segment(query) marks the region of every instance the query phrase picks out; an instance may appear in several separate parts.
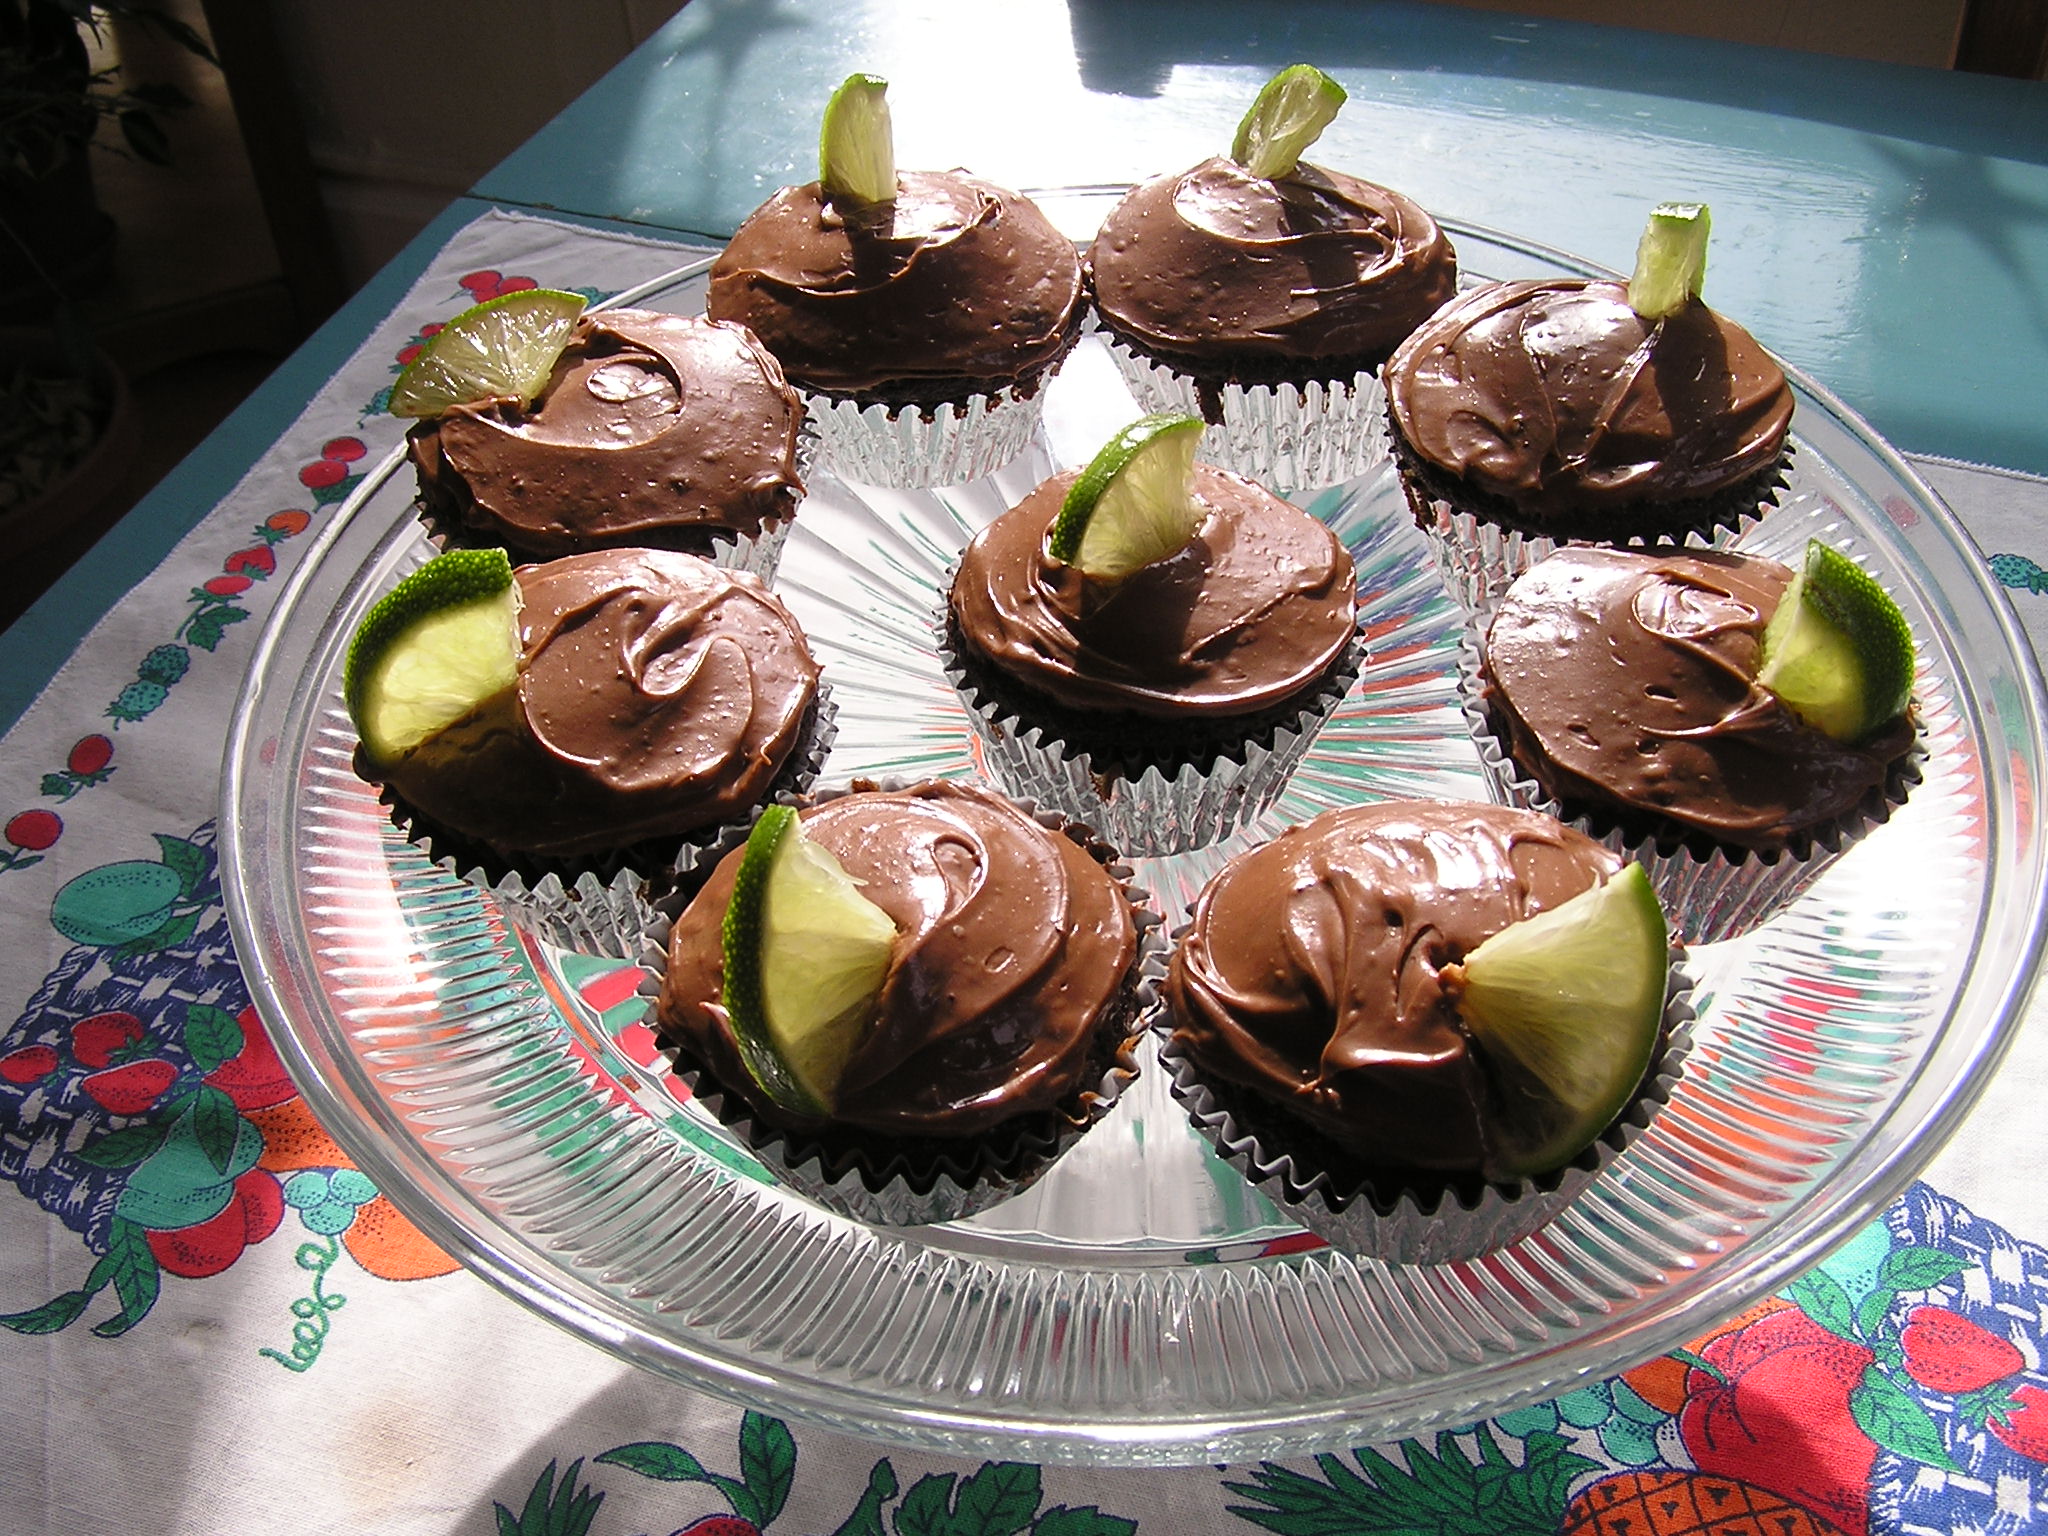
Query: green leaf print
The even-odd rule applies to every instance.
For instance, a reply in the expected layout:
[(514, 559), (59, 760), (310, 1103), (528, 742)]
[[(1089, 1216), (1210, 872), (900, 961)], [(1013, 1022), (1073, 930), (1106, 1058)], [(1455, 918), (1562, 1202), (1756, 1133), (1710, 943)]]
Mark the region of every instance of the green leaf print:
[(891, 1462), (885, 1457), (877, 1461), (870, 1472), (867, 1487), (855, 1509), (845, 1522), (834, 1532), (832, 1536), (886, 1536), (881, 1517), (882, 1506), (898, 1493), (899, 1483)]
[(1067, 1507), (1059, 1506), (1045, 1512), (1031, 1527), (1032, 1536), (1130, 1536), (1137, 1528), (1137, 1521), (1103, 1514), (1094, 1506)]
[(1033, 1464), (1007, 1463), (987, 1463), (958, 1487), (950, 1528), (958, 1536), (1015, 1536), (1027, 1528), (1036, 1514), (1041, 1498), (1040, 1469)]
[(504, 1504), (494, 1504), (499, 1536), (586, 1536), (605, 1494), (578, 1487), (578, 1475), (583, 1464), (580, 1457), (562, 1474), (559, 1487), (554, 1486), (556, 1463), (551, 1460), (532, 1486), (521, 1512), (516, 1518)]
[(80, 1316), (98, 1290), (81, 1289), (60, 1295), (39, 1307), (15, 1314), (0, 1315), (0, 1325), (18, 1333), (36, 1335), (58, 1332), (66, 1328)]
[(89, 1278), (88, 1285), (100, 1276), (102, 1266), (110, 1266), (109, 1277), (123, 1306), (119, 1314), (94, 1326), (93, 1333), (104, 1338), (120, 1337), (151, 1311), (160, 1291), (161, 1273), (141, 1227), (117, 1217), (110, 1225), (109, 1250)]
[(179, 876), (181, 895), (187, 898), (191, 897), (205, 876), (208, 864), (208, 855), (202, 848), (186, 840), (159, 833), (153, 835), (161, 851), (162, 862)]
[(1871, 1368), (1850, 1395), (1849, 1406), (1856, 1424), (1879, 1446), (1948, 1473), (1961, 1471), (1942, 1445), (1940, 1431), (1927, 1410), (1883, 1372)]
[(1857, 1338), (1853, 1306), (1840, 1284), (1822, 1270), (1813, 1270), (1789, 1286), (1786, 1294), (1817, 1324), (1840, 1337), (1853, 1340)]
[(132, 1167), (142, 1162), (159, 1148), (168, 1128), (165, 1124), (143, 1123), (112, 1132), (80, 1148), (76, 1155), (79, 1160), (91, 1166), (110, 1169)]
[(781, 1511), (792, 1487), (797, 1449), (788, 1428), (778, 1419), (749, 1410), (743, 1417), (739, 1438), (740, 1466), (745, 1485), (752, 1494), (759, 1512), (754, 1523), (764, 1526), (773, 1521)]
[(210, 1073), (240, 1052), (245, 1042), (242, 1028), (234, 1015), (221, 1008), (204, 1004), (193, 1004), (187, 1009), (183, 1029), (183, 1043), (201, 1076)]
[(1903, 1293), (1929, 1289), (1972, 1267), (1971, 1262), (1943, 1250), (1929, 1247), (1901, 1247), (1887, 1256), (1879, 1271), (1880, 1283)]

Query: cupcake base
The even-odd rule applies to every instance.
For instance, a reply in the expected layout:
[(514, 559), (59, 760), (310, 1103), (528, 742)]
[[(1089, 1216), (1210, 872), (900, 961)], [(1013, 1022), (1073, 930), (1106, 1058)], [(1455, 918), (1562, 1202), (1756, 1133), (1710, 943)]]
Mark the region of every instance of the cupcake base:
[[(682, 1044), (664, 1036), (660, 1047), (706, 1111), (789, 1187), (827, 1209), (873, 1225), (908, 1226), (963, 1219), (1010, 1199), (1035, 1183), (1087, 1130), (1107, 1116), (1139, 1071), (1136, 1049), (1155, 1005), (1165, 962), (1160, 919), (1115, 852), (1064, 816), (1024, 805), (1039, 824), (1076, 842), (1101, 864), (1125, 892), (1135, 920), (1139, 944), (1119, 995), (1098, 1022), (1083, 1086), (1054, 1109), (1021, 1117), (990, 1132), (973, 1138), (891, 1137), (854, 1128), (796, 1129), (771, 1122), (740, 1092), (727, 1088)], [(666, 964), (670, 926), (682, 900), (668, 899), (644, 929), (637, 953), (645, 972), (640, 991), (651, 1000), (658, 997)], [(825, 791), (814, 799), (883, 787), (857, 780), (845, 790)]]
[(1199, 452), (1203, 458), (1281, 491), (1318, 488), (1342, 483), (1368, 472), (1387, 456), (1386, 400), (1376, 365), (1337, 365), (1334, 378), (1259, 378), (1254, 370), (1204, 378), (1148, 353), (1121, 336), (1105, 330), (1109, 351), (1126, 384), (1144, 411), (1199, 415), (1208, 423)]
[(1358, 675), (1367, 653), (1356, 637), (1308, 695), (1251, 718), (1175, 724), (1133, 715), (1096, 716), (1058, 707), (1019, 685), (968, 651), (949, 613), (939, 636), (939, 658), (984, 748), (988, 767), (1007, 791), (1083, 821), (1125, 852), (1140, 857), (1184, 852), (1220, 840), (1270, 806)]
[(1800, 897), (1872, 827), (1885, 823), (1921, 780), (1926, 753), (1922, 736), (1892, 765), (1885, 781), (1841, 817), (1797, 832), (1782, 848), (1768, 851), (1721, 843), (1694, 828), (1648, 814), (1598, 806), (1554, 794), (1513, 757), (1506, 735), (1486, 699), (1477, 651), (1469, 636), (1460, 648), (1459, 688), (1461, 706), (1493, 800), (1560, 819), (1645, 868), (1674, 932), (1692, 946), (1735, 939), (1761, 925)]
[[(1523, 517), (1511, 501), (1474, 490), (1422, 460), (1393, 431), (1389, 442), (1411, 513), (1429, 541), (1444, 589), (1470, 619), (1499, 597), (1520, 574), (1565, 544), (1590, 543), (1621, 547), (1676, 545), (1725, 549), (1775, 505), (1788, 484), (1791, 445), (1776, 464), (1710, 497), (1608, 510), (1598, 518), (1546, 520), (1540, 527)], [(1631, 530), (1626, 538), (1613, 537), (1617, 526)]]
[(1370, 1169), (1311, 1129), (1242, 1088), (1204, 1076), (1176, 1046), (1168, 1023), (1161, 1024), (1160, 1063), (1195, 1128), (1217, 1152), (1290, 1217), (1338, 1249), (1391, 1264), (1441, 1264), (1473, 1259), (1523, 1240), (1553, 1220), (1639, 1137), (1674, 1092), (1692, 1043), (1691, 985), (1674, 959), (1667, 996), (1663, 1038), (1635, 1098), (1597, 1139), (1568, 1164), (1539, 1177), (1507, 1183), (1468, 1178), (1405, 1178)]
[(800, 742), (762, 800), (744, 820), (720, 823), (686, 835), (646, 840), (621, 850), (579, 859), (508, 853), (491, 847), (427, 817), (386, 784), (380, 794), (394, 824), (432, 863), (496, 898), (510, 921), (556, 947), (618, 959), (638, 958), (643, 931), (656, 915), (656, 905), (687, 889), (725, 854), (745, 840), (764, 805), (797, 798), (814, 785), (837, 732), (837, 712), (827, 684), (820, 683)]

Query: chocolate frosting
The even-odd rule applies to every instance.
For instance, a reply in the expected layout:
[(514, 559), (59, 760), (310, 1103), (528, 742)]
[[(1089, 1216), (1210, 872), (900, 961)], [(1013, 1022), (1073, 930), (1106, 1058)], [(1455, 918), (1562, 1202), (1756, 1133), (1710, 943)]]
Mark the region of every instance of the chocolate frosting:
[(1111, 212), (1090, 249), (1088, 264), (1096, 305), (1110, 325), (1150, 353), (1212, 368), (1235, 359), (1346, 360), (1373, 367), (1456, 291), (1455, 252), (1430, 215), (1405, 195), (1357, 178), (1303, 163), (1288, 177), (1266, 180), (1219, 156), (1180, 173), (1155, 178), (1132, 189)]
[(617, 309), (581, 318), (546, 387), (527, 410), (503, 399), (462, 405), (413, 429), (408, 445), (431, 509), (445, 509), (475, 531), (537, 559), (626, 545), (701, 549), (707, 533), (727, 529), (750, 535), (793, 512), (804, 490), (795, 466), (801, 407), (774, 357), (742, 328), (691, 317)]
[[(1133, 916), (1120, 886), (1085, 850), (990, 791), (952, 783), (929, 783), (901, 791), (855, 793), (828, 800), (802, 813), (804, 833), (833, 854), (897, 926), (898, 938), (873, 1021), (847, 1063), (834, 1123), (894, 1136), (965, 1137), (1072, 1100), (1106, 1052), (1097, 1032), (1137, 955)], [(754, 1100), (721, 998), (723, 920), (743, 851), (727, 856), (675, 924), (658, 1009), (659, 1025), (705, 1064), (720, 1082)], [(778, 1123), (802, 1123), (756, 1101)]]
[(1558, 799), (1651, 814), (1723, 842), (1761, 849), (1781, 848), (1793, 834), (1843, 815), (1880, 784), (1914, 740), (1912, 722), (1904, 717), (1862, 744), (1844, 745), (1801, 721), (1755, 681), (1762, 633), (1793, 577), (1790, 569), (1761, 557), (1699, 551), (1654, 554), (1573, 547), (1539, 562), (1512, 585), (1490, 623), (1482, 675), (1493, 714), (1517, 763)]
[(793, 383), (825, 393), (931, 403), (969, 393), (1031, 383), (1061, 357), (1076, 337), (1081, 278), (1076, 250), (1028, 199), (958, 170), (900, 173), (893, 203), (848, 206), (825, 197), (818, 183), (782, 189), (747, 219), (712, 266), (706, 311), (715, 319), (743, 322), (777, 355)]
[(964, 646), (1036, 692), (1073, 709), (1164, 717), (1247, 715), (1276, 706), (1315, 685), (1345, 650), (1355, 628), (1355, 575), (1350, 555), (1327, 526), (1240, 476), (1198, 463), (1193, 491), (1207, 514), (1187, 548), (1116, 583), (1092, 582), (1046, 553), (1046, 538), (1075, 472), (1054, 476), (976, 536), (962, 556), (951, 591), (952, 611)]
[(622, 849), (636, 842), (741, 820), (761, 800), (805, 733), (820, 672), (789, 610), (753, 578), (684, 554), (620, 549), (517, 568), (521, 654), (517, 684), (385, 770), (394, 789), (430, 817), (508, 854), (567, 856)]
[(1493, 1175), (1492, 1128), (1502, 1123), (1503, 1104), (1527, 1093), (1526, 1080), (1473, 1044), (1442, 972), (1499, 930), (1590, 890), (1620, 868), (1618, 859), (1591, 839), (1545, 816), (1480, 803), (1395, 800), (1329, 811), (1230, 861), (1201, 892), (1173, 958), (1166, 987), (1178, 1047), (1203, 1073), (1249, 1090), (1377, 1172)]
[(1782, 371), (1750, 334), (1696, 299), (1667, 319), (1647, 322), (1628, 307), (1626, 283), (1557, 279), (1492, 284), (1466, 293), (1417, 330), (1388, 362), (1385, 377), (1393, 423), (1409, 449), (1425, 462), (1482, 492), (1505, 499), (1527, 519), (1703, 498), (1772, 468), (1783, 453), (1794, 399)]

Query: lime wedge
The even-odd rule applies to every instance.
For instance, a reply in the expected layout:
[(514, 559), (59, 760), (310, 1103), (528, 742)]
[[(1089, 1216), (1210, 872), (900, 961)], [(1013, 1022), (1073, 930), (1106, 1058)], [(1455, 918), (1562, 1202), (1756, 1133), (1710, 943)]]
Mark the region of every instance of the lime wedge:
[(1908, 705), (1914, 672), (1914, 649), (1910, 630), (1899, 608), (1876, 581), (1844, 554), (1816, 540), (1808, 543), (1805, 561), (1764, 630), (1757, 681), (1801, 719), (1834, 739), (1854, 743), (1901, 715)]
[(1334, 118), (1348, 97), (1342, 86), (1314, 66), (1298, 63), (1279, 72), (1265, 85), (1238, 127), (1230, 156), (1253, 176), (1267, 180), (1292, 174), (1302, 154)]
[(1163, 413), (1146, 416), (1122, 430), (1097, 453), (1067, 492), (1049, 535), (1048, 554), (1093, 578), (1112, 582), (1178, 552), (1191, 539), (1204, 514), (1192, 491), (1194, 457), (1205, 423), (1196, 416)]
[(374, 762), (392, 762), (516, 683), (520, 645), (517, 628), (518, 594), (509, 560), (502, 548), (445, 552), (408, 576), (374, 605), (351, 641), (344, 669), (344, 699), (364, 747)]
[(890, 964), (897, 930), (887, 913), (860, 894), (859, 887), (829, 851), (804, 836), (797, 813), (785, 805), (766, 810), (749, 837), (722, 926), (724, 971), (723, 998), (741, 1054), (756, 1083), (774, 1102), (796, 1113), (817, 1117), (830, 1114), (845, 1066), (875, 1006)]
[(1702, 291), (1710, 222), (1709, 208), (1703, 204), (1666, 202), (1654, 207), (1639, 243), (1635, 270), (1628, 283), (1627, 298), (1630, 308), (1647, 321), (1674, 315)]
[(1634, 1096), (1651, 1059), (1665, 1005), (1669, 957), (1666, 920), (1641, 865), (1631, 863), (1604, 883), (1550, 910), (1503, 929), (1444, 972), (1473, 1036), (1488, 1052), (1513, 1064), (1534, 1091), (1510, 1103), (1507, 1123), (1496, 1128), (1496, 1165), (1505, 1177), (1527, 1177), (1562, 1165), (1591, 1143)]
[(461, 313), (429, 339), (417, 357), (402, 371), (391, 392), (387, 407), (391, 414), (412, 418), (434, 418), (453, 405), (503, 397), (529, 405), (546, 383), (586, 303), (580, 295), (544, 289), (531, 289), (501, 296)]
[(886, 99), (887, 81), (873, 75), (855, 72), (834, 93), (824, 113), (820, 138), (820, 183), (828, 197), (860, 203), (890, 203), (897, 195), (891, 119)]

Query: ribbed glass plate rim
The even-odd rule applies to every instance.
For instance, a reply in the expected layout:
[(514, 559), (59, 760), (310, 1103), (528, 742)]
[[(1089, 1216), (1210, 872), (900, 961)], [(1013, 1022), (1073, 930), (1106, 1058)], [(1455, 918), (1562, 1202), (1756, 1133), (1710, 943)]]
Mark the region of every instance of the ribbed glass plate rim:
[[(1086, 1418), (991, 1391), (971, 1401), (930, 1402), (879, 1372), (827, 1380), (751, 1353), (747, 1338), (692, 1326), (686, 1310), (656, 1313), (551, 1260), (544, 1243), (509, 1229), (465, 1183), (460, 1166), (391, 1111), (359, 1049), (310, 982), (310, 941), (293, 882), (292, 776), (319, 727), (318, 679), (336, 660), (319, 642), (368, 603), (355, 578), (414, 534), (355, 525), (360, 512), (404, 461), (394, 452), (336, 513), (287, 585), (258, 645), (227, 744), (222, 783), (222, 868), (228, 915), (251, 990), (311, 1108), (347, 1151), (429, 1236), (493, 1285), (618, 1356), (737, 1400), (908, 1445), (1078, 1463), (1173, 1464), (1299, 1454), (1464, 1422), (1633, 1364), (1765, 1294), (1820, 1257), (1899, 1192), (1961, 1120), (2008, 1044), (2040, 962), (2048, 867), (2027, 807), (2040, 805), (2048, 745), (2041, 677), (2007, 605), (1952, 516), (1899, 455), (1829, 392), (1788, 368), (1801, 395), (1799, 436), (1898, 498), (1909, 513), (1865, 528), (1928, 617), (1962, 737), (1979, 757), (1990, 864), (1970, 961), (1921, 1065), (1812, 1200), (1622, 1305), (1590, 1299), (1591, 1322), (1542, 1339), (1501, 1339), (1502, 1353), (1317, 1399), (1306, 1373), (1281, 1360), (1253, 1402), (1175, 1399), (1156, 1381), (1130, 1380), (1144, 1418), (1103, 1407)], [(1286, 1341), (1352, 1279), (1425, 1317), (1445, 1302), (1401, 1273), (1326, 1252), (1179, 1269), (1099, 1269), (1066, 1279), (1052, 1266), (1009, 1263), (819, 1216), (782, 1225), (774, 1241), (850, 1243), (874, 1271), (918, 1289), (924, 1307), (1000, 1323), (1013, 1290), (1045, 1280), (1063, 1293), (1057, 1324), (1066, 1329), (1132, 1325), (1200, 1303), (1222, 1309), (1221, 1324)], [(1479, 226), (1444, 220), (1468, 265), (1494, 272), (1500, 259), (1574, 273), (1599, 269)], [(1040, 194), (1071, 234), (1122, 190), (1083, 188)], [(1489, 1260), (1446, 1269), (1479, 1307), (1515, 1279)], [(611, 300), (620, 305), (671, 292), (701, 276), (709, 262), (696, 262)], [(992, 1341), (958, 1341), (960, 1373), (1000, 1357)], [(705, 1199), (737, 1186), (701, 1169)]]

